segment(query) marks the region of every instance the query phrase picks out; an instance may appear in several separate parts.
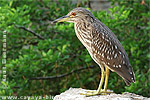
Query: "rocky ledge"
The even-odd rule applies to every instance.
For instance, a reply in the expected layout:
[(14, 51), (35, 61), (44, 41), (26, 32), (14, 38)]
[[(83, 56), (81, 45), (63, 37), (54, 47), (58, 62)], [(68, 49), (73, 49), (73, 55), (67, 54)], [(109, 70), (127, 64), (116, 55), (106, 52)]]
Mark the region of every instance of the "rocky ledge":
[(139, 95), (133, 94), (135, 93), (130, 93), (126, 92), (122, 94), (117, 94), (113, 93), (105, 95), (100, 95), (87, 97), (84, 95), (80, 95), (80, 93), (87, 93), (85, 92), (89, 90), (87, 90), (80, 88), (70, 88), (69, 90), (65, 91), (66, 92), (59, 94), (61, 95), (56, 95), (54, 98), (54, 100), (150, 100), (150, 98), (144, 97)]

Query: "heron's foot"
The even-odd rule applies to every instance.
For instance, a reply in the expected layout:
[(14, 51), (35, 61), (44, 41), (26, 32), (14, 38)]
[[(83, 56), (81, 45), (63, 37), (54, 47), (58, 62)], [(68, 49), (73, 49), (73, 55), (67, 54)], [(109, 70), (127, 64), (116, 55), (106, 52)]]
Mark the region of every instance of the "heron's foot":
[(90, 91), (86, 91), (86, 93), (80, 93), (81, 95), (92, 96), (98, 95), (101, 94), (97, 91), (93, 90), (88, 90)]
[(104, 95), (110, 94), (114, 92), (110, 90), (103, 90), (105, 89), (101, 90), (101, 94)]
[(81, 93), (79, 94), (89, 96), (102, 95), (106, 95), (114, 92), (112, 91), (108, 91), (104, 90), (98, 91), (92, 90), (90, 90), (85, 93)]

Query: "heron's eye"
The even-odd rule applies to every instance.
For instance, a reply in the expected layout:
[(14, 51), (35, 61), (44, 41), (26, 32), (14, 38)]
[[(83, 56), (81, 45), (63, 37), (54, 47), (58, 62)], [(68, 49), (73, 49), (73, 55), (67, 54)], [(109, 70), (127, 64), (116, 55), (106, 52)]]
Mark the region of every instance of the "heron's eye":
[(77, 14), (74, 12), (73, 12), (71, 13), (71, 17), (73, 17)]

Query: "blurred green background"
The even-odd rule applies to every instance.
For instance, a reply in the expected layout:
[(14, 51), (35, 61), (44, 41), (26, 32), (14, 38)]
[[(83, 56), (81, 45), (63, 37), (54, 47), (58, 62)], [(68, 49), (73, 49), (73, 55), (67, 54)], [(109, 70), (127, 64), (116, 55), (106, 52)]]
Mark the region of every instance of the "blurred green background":
[[(12, 0), (2, 0), (0, 4), (0, 61), (2, 60), (2, 43), (3, 38), (2, 38), (4, 31), (6, 31), (7, 37), (7, 64), (5, 65), (7, 68), (7, 82), (1, 82), (0, 89), (0, 95), (13, 95), (22, 96), (26, 95), (31, 96), (40, 95), (44, 96), (46, 95), (50, 95), (54, 96), (63, 92), (71, 87), (77, 88), (94, 89), (96, 90), (98, 86), (100, 78), (100, 69), (98, 65), (92, 60), (89, 54), (85, 48), (76, 37), (73, 23), (59, 23), (55, 25), (51, 25), (50, 22), (55, 19), (67, 14), (69, 11), (78, 6), (84, 7), (92, 11), (93, 14), (113, 31), (121, 42), (128, 55), (131, 64), (135, 73), (136, 82), (129, 87), (126, 86), (122, 78), (115, 73), (110, 73), (108, 88), (112, 90), (116, 93), (130, 92), (142, 95), (148, 97), (150, 96), (150, 28), (150, 0), (110, 0), (111, 6), (107, 11), (102, 10), (100, 11), (94, 11), (89, 7), (90, 0), (84, 0), (81, 2), (74, 3), (70, 0)], [(44, 38), (39, 38), (26, 30), (24, 28), (31, 30)], [(50, 77), (50, 79), (42, 80), (36, 80), (32, 77)], [(3, 84), (8, 86), (6, 91), (2, 89)], [(0, 62), (0, 66), (0, 70), (2, 70), (2, 62)], [(0, 78), (2, 80), (2, 73)]]

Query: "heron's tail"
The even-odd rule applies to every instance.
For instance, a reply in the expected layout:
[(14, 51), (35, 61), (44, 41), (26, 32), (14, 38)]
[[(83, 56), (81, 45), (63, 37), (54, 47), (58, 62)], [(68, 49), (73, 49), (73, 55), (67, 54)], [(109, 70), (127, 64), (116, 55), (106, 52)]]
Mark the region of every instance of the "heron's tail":
[(124, 69), (116, 73), (118, 74), (123, 78), (127, 86), (130, 86), (132, 84), (130, 83), (135, 83), (135, 78), (134, 73), (131, 66), (127, 67), (129, 68), (125, 67), (124, 68)]

